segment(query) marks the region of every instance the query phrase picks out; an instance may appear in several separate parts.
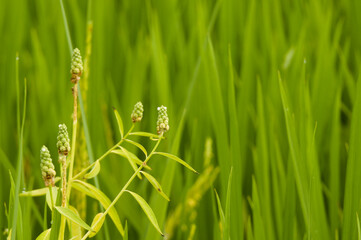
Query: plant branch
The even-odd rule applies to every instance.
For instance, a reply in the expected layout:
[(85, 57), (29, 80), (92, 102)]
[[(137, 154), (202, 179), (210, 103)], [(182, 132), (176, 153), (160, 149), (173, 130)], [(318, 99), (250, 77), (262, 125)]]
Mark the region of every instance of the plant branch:
[[(150, 159), (153, 154), (158, 147), (162, 139), (163, 133), (162, 133), (159, 138), (156, 144), (149, 155), (147, 156), (142, 165), (139, 166), (139, 167), (133, 174), (125, 185), (112, 202), (108, 207), (104, 213), (92, 227), (92, 228), (96, 228), (97, 224), (99, 224), (109, 211), (116, 203), (134, 179), (137, 175), (147, 163)], [(89, 231), (83, 236), (82, 240), (84, 240), (90, 235), (91, 231)]]
[(70, 181), (77, 179), (81, 177), (89, 170), (94, 166), (97, 161), (101, 161), (102, 160), (108, 155), (121, 144), (123, 143), (123, 142), (128, 136), (132, 131), (135, 125), (133, 123), (131, 127), (129, 130), (124, 136), (121, 140), (112, 147), (105, 153), (95, 161), (87, 167), (85, 168), (71, 179)]

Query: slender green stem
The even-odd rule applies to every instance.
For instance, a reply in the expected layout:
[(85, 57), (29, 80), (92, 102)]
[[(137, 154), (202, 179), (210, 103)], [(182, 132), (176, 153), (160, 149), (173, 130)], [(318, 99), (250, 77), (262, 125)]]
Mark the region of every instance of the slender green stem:
[(52, 186), (53, 185), (49, 184), (49, 190), (51, 201), (51, 208), (53, 212), (54, 210), (54, 202), (53, 197)]
[(112, 147), (105, 153), (95, 161), (76, 175), (70, 180), (68, 181), (71, 181), (80, 178), (82, 176), (89, 170), (94, 166), (97, 161), (101, 161), (103, 159), (108, 155), (122, 143), (126, 139), (133, 129), (135, 125), (133, 123), (131, 127), (129, 130), (124, 136), (121, 140)]
[[(93, 226), (93, 228), (96, 228), (97, 224), (98, 224), (101, 222), (102, 218), (106, 216), (109, 211), (116, 203), (134, 179), (137, 175), (147, 163), (150, 159), (153, 154), (158, 147), (162, 139), (163, 134), (161, 134), (156, 144), (149, 155), (147, 156), (142, 165), (139, 166), (139, 167), (133, 174), (125, 185), (112, 202), (108, 207), (104, 213)], [(91, 231), (89, 231), (83, 236), (82, 240), (84, 240), (90, 235)]]
[(66, 205), (66, 188), (67, 184), (66, 175), (66, 171), (67, 167), (66, 162), (66, 156), (62, 154), (59, 154), (59, 161), (61, 166), (61, 170), (62, 186), (62, 207), (65, 207)]

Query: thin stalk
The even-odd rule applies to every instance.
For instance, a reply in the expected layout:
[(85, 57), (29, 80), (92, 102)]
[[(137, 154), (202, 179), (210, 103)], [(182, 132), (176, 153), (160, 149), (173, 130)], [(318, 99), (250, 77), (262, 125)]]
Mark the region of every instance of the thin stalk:
[(49, 190), (51, 201), (51, 208), (53, 212), (54, 210), (54, 204), (53, 197), (52, 186), (53, 185), (49, 184)]
[(61, 165), (61, 169), (62, 185), (62, 207), (65, 207), (66, 205), (66, 188), (67, 190), (66, 185), (67, 185), (66, 174), (67, 167), (66, 162), (66, 156), (62, 154), (59, 154), (59, 161)]
[[(92, 227), (93, 228), (95, 229), (97, 225), (101, 222), (102, 218), (106, 216), (109, 211), (116, 203), (125, 191), (127, 188), (138, 174), (147, 163), (150, 159), (153, 154), (159, 145), (162, 139), (163, 135), (164, 134), (161, 134), (156, 144), (149, 155), (147, 156), (142, 165), (139, 166), (139, 167), (133, 174), (125, 185), (112, 202), (108, 207), (104, 213)], [(81, 240), (84, 240), (90, 235), (91, 231), (88, 231), (83, 237)]]
[[(74, 108), (73, 113), (73, 124), (72, 143), (72, 147), (69, 164), (69, 180), (72, 179), (74, 163), (75, 152), (76, 146), (77, 127), (77, 106), (78, 88), (78, 83), (75, 83), (73, 87)], [(68, 186), (67, 197), (69, 201), (70, 191), (71, 193), (71, 186)]]
[(108, 155), (122, 143), (128, 136), (131, 132), (135, 126), (133, 123), (131, 127), (129, 130), (124, 136), (121, 140), (112, 147), (105, 153), (95, 161), (91, 164), (76, 175), (69, 181), (71, 181), (80, 178), (82, 176), (94, 166), (97, 161), (101, 161), (103, 159)]

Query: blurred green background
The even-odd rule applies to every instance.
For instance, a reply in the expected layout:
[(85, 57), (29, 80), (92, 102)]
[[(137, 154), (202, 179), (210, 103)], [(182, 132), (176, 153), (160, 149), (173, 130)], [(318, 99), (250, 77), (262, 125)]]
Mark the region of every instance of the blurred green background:
[[(356, 239), (358, 214), (360, 210), (361, 184), (361, 117), (360, 92), (356, 89), (361, 59), (361, 0), (325, 1), (252, 0), (248, 1), (228, 0), (189, 0), (75, 1), (63, 0), (73, 47), (78, 47), (85, 57), (89, 23), (93, 23), (87, 82), (80, 81), (94, 157), (99, 157), (120, 139), (112, 107), (118, 108), (126, 129), (131, 125), (130, 115), (136, 101), (142, 101), (145, 109), (143, 122), (137, 126), (138, 130), (156, 132), (156, 106), (167, 105), (170, 119), (170, 131), (161, 148), (179, 156), (204, 175), (197, 176), (178, 165), (162, 158), (151, 160), (153, 176), (157, 177), (171, 201), (166, 203), (146, 181), (136, 180), (130, 187), (149, 201), (163, 230), (168, 228), (166, 222), (179, 219), (171, 233), (165, 232), (173, 239), (315, 239)], [(20, 191), (43, 187), (40, 169), (39, 151), (43, 144), (47, 145), (56, 161), (56, 140), (58, 123), (66, 123), (71, 132), (72, 95), (69, 69), (71, 58), (59, 1), (51, 0), (2, 0), (0, 6), (0, 203), (8, 205), (10, 188), (9, 170), (16, 176), (18, 149), (16, 75), (15, 62), (17, 51), (19, 55), (20, 98), (22, 103), (24, 83), (23, 78), (27, 79), (27, 106), (24, 136), (23, 176)], [(127, 218), (130, 239), (161, 239), (131, 196), (124, 196), (115, 206), (124, 223)], [(133, 172), (125, 160), (114, 155), (103, 161), (99, 179), (101, 188), (112, 200)], [(25, 227), (22, 239), (35, 239), (43, 227), (44, 198), (21, 198), (22, 221)], [(98, 211), (96, 202), (88, 199), (86, 218), (88, 224)], [(108, 236), (112, 239), (121, 239), (111, 220), (107, 219)], [(219, 193), (226, 221), (221, 221), (213, 188)], [(79, 156), (87, 160), (84, 140), (79, 136)], [(0, 222), (2, 232), (8, 227), (5, 210), (2, 206)], [(98, 234), (98, 239), (106, 239), (106, 229)], [(149, 149), (152, 142), (142, 139), (142, 143)], [(212, 179), (219, 169), (219, 175), (212, 185)], [(205, 179), (202, 184), (194, 185), (200, 178)], [(134, 148), (129, 148), (141, 157), (141, 153)], [(213, 168), (211, 172), (206, 172), (207, 166)], [(177, 216), (177, 206), (181, 209)]]

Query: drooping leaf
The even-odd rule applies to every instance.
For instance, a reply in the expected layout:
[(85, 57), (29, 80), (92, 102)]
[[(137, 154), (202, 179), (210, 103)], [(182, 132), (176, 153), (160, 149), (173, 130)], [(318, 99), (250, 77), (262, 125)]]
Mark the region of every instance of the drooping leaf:
[[(130, 156), (129, 152), (130, 153), (129, 151), (122, 147), (120, 147), (121, 151), (123, 151), (123, 152), (128, 160), (131, 166), (135, 172), (138, 170), (138, 166), (137, 165), (133, 160), (134, 159)], [(139, 172), (137, 175), (139, 179), (142, 179), (141, 175)]]
[(55, 206), (55, 207), (59, 213), (66, 217), (66, 218), (70, 220), (87, 230), (92, 231), (91, 227), (86, 223), (73, 211), (68, 208), (59, 206)]
[(123, 123), (121, 118), (118, 112), (115, 108), (113, 108), (114, 112), (114, 113), (116, 117), (117, 122), (121, 136), (122, 139), (124, 135), (124, 132)]
[[(90, 233), (89, 238), (92, 238), (93, 237), (98, 233), (102, 226), (104, 222), (105, 218), (106, 217), (101, 217), (105, 214), (101, 213), (98, 213), (94, 218), (92, 222), (91, 226), (93, 230), (94, 231)], [(95, 225), (99, 220), (100, 218), (100, 222), (95, 226)]]
[(99, 160), (98, 159), (95, 163), (94, 167), (92, 168), (90, 172), (84, 175), (84, 178), (89, 179), (93, 178), (93, 177), (97, 176), (100, 171), (101, 167)]
[[(72, 187), (77, 190), (99, 201), (105, 209), (107, 209), (111, 203), (110, 199), (100, 190), (94, 186), (88, 183), (78, 180), (74, 180), (73, 184), (72, 182)], [(114, 207), (112, 207), (109, 211), (108, 213), (118, 230), (123, 237), (124, 234), (124, 230), (122, 225), (118, 214)]]
[(46, 240), (50, 239), (50, 236), (51, 228), (50, 228), (46, 230), (41, 233), (36, 239), (37, 240)]
[(154, 152), (154, 154), (156, 154), (161, 155), (176, 161), (186, 167), (190, 170), (197, 174), (200, 174), (187, 163), (178, 157), (172, 154), (161, 152)]
[(144, 156), (147, 156), (147, 152), (145, 148), (140, 144), (136, 142), (129, 139), (124, 139), (125, 141), (136, 146), (137, 147), (146, 155)]
[(162, 197), (163, 197), (168, 201), (170, 201), (168, 197), (164, 192), (162, 189), (161, 185), (158, 182), (152, 175), (146, 172), (142, 171), (141, 172), (148, 180), (157, 191), (158, 192), (159, 192)]
[[(112, 153), (114, 153), (128, 159), (128, 157), (130, 157), (132, 161), (136, 163), (138, 165), (142, 165), (143, 163), (135, 154), (129, 151), (128, 151), (124, 148), (122, 149), (113, 150)], [(146, 165), (143, 167), (147, 169), (150, 170), (152, 169), (147, 165)]]
[(134, 197), (141, 207), (147, 216), (150, 221), (158, 232), (163, 236), (165, 236), (164, 235), (160, 229), (158, 223), (158, 222), (153, 211), (146, 201), (139, 195), (131, 191), (127, 190), (124, 190), (129, 193)]

